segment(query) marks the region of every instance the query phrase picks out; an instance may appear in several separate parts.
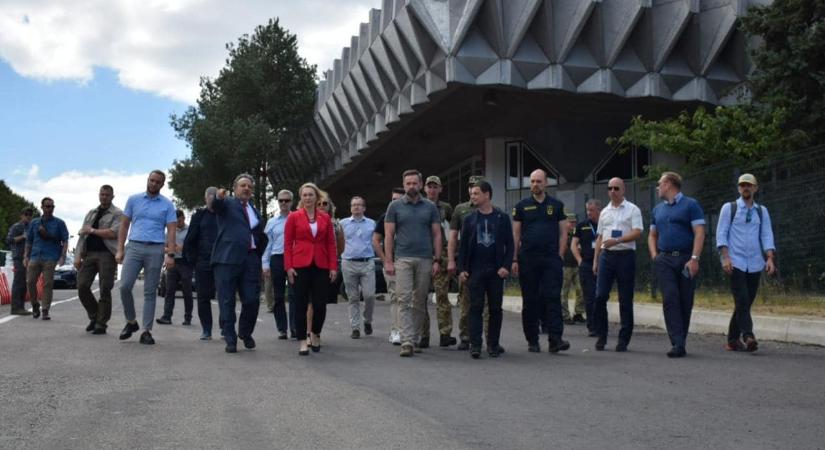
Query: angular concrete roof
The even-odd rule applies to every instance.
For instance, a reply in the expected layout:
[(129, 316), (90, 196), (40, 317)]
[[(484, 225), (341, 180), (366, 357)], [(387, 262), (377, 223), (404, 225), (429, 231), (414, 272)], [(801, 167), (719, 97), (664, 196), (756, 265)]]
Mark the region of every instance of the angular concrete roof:
[(736, 29), (736, 18), (744, 14), (751, 3), (765, 3), (762, 0), (383, 0), (382, 10), (370, 10), (368, 23), (364, 23), (319, 84), (313, 125), (303, 133), (301, 143), (289, 151), (291, 161), (275, 169), (274, 178), (284, 179), (295, 173), (294, 167), (308, 164), (321, 165), (315, 180), (322, 183), (372, 150), (389, 127), (404, 126), (451, 86), (461, 85), (510, 87), (527, 91), (566, 92), (572, 94), (606, 94), (622, 98), (656, 98), (679, 102), (719, 103), (731, 88), (741, 83), (750, 69), (746, 53), (746, 37)]

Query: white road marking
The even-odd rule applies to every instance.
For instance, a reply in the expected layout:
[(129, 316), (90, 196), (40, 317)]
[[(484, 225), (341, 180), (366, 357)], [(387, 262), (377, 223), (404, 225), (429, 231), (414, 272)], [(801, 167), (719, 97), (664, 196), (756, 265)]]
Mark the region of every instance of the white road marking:
[[(0, 324), (6, 323), (19, 317), (29, 317), (27, 316), (8, 315), (0, 318)], [(76, 296), (67, 299), (56, 301), (54, 301), (50, 304), (53, 306), (72, 301), (80, 299)], [(99, 292), (99, 288), (92, 291), (94, 293)], [(32, 309), (27, 309), (30, 311)]]

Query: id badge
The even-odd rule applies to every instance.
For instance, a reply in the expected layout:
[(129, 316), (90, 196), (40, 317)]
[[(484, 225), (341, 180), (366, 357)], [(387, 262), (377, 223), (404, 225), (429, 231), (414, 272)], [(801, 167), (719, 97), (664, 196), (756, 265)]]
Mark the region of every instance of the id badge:
[(622, 235), (622, 230), (619, 230), (615, 229), (611, 231), (611, 238), (620, 238)]
[(591, 244), (591, 249), (595, 249), (595, 241), (592, 241)]

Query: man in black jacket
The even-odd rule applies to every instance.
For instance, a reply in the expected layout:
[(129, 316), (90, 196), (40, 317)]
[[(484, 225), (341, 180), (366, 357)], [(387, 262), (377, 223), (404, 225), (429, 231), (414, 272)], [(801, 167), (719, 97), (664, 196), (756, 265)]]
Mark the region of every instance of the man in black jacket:
[(498, 357), (501, 352), (499, 342), (502, 320), (502, 308), (504, 281), (509, 275), (508, 269), (514, 253), (514, 243), (510, 218), (501, 210), (492, 206), (492, 186), (484, 180), (471, 189), (471, 200), (477, 208), (464, 219), (463, 229), (466, 237), (462, 237), (459, 250), (458, 267), (460, 279), (468, 284), (470, 292), (470, 312), (469, 316), (470, 348), (471, 357), (476, 359), (480, 358), (482, 338), (484, 301), (486, 296), (488, 303), (490, 317), (487, 338), (487, 352), (492, 357)]
[(195, 268), (195, 277), (198, 315), (202, 328), (201, 340), (211, 340), (213, 319), (211, 301), (215, 296), (215, 283), (211, 263), (212, 250), (217, 236), (217, 217), (212, 208), (212, 203), (218, 189), (214, 187), (208, 187), (205, 192), (205, 208), (198, 209), (192, 217), (190, 222), (189, 231), (184, 242), (183, 251), (184, 257)]

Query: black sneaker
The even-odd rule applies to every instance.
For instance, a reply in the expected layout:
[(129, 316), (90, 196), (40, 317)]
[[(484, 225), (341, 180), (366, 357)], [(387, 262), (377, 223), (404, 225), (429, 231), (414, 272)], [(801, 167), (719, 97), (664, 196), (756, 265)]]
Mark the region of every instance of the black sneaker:
[(541, 352), (540, 344), (537, 342), (533, 343), (528, 343), (528, 352), (537, 353)]
[(440, 335), (439, 346), (442, 347), (447, 347), (453, 345), (455, 345), (457, 342), (456, 338), (453, 337), (448, 335)]
[(559, 337), (551, 336), (549, 342), (548, 351), (551, 353), (556, 353), (560, 351), (567, 351), (570, 347), (570, 343), (564, 340)]
[(37, 319), (39, 318), (41, 314), (40, 311), (40, 307), (38, 303), (37, 305), (33, 305), (32, 310), (32, 317), (33, 319)]
[(228, 353), (237, 353), (237, 345), (235, 344), (227, 344), (225, 347), (225, 352)]
[(474, 359), (479, 359), (481, 354), (481, 350), (480, 347), (478, 347), (472, 346), (470, 352), (470, 356)]
[(256, 343), (254, 339), (250, 336), (239, 336), (239, 338), (243, 341), (245, 349), (253, 349), (256, 347)]
[(12, 315), (27, 316), (32, 314), (32, 312), (25, 309), (12, 309), (11, 313), (10, 314)]
[(360, 337), (360, 331), (357, 329), (353, 329), (351, 333), (351, 338), (354, 339), (359, 339)]
[(91, 332), (95, 329), (96, 321), (95, 319), (92, 319), (85, 329), (86, 332)]
[(373, 329), (371, 323), (365, 323), (364, 326), (364, 331), (365, 335), (372, 335), (373, 331)]
[(162, 317), (157, 319), (156, 318), (156, 322), (159, 324), (166, 325), (171, 325), (172, 323), (170, 318)]
[(288, 339), (287, 334), (285, 331), (281, 331), (283, 332), (279, 332), (278, 339), (279, 340), (286, 340)]
[(421, 337), (419, 341), (418, 347), (422, 349), (430, 348), (429, 347), (429, 337)]
[(462, 340), (458, 345), (456, 350), (465, 351), (469, 350), (470, 346), (470, 345), (469, 341), (466, 341)]
[(107, 331), (105, 327), (96, 327), (92, 332), (91, 334), (94, 335), (104, 335), (108, 332)]
[(119, 337), (120, 340), (124, 340), (130, 338), (132, 334), (136, 332), (140, 329), (139, 325), (135, 322), (136, 323), (127, 323), (121, 333)]
[(595, 349), (598, 351), (603, 351), (605, 347), (606, 343), (606, 337), (599, 337), (596, 342), (595, 345)]
[(667, 357), (672, 358), (678, 358), (685, 357), (686, 355), (686, 351), (684, 347), (678, 346), (673, 346), (670, 351), (667, 352)]
[(624, 342), (618, 342), (615, 348), (616, 353), (617, 352), (626, 352), (628, 348), (628, 344)]
[(499, 357), (502, 352), (503, 354), (503, 349), (499, 346), (488, 346), (487, 348), (487, 352), (489, 356), (494, 358)]
[(185, 318), (183, 322), (182, 323), (183, 326), (191, 326), (191, 317), (189, 318)]
[(154, 345), (155, 341), (149, 331), (145, 331), (141, 334), (139, 342), (142, 344), (147, 345)]
[(46, 321), (51, 320), (51, 318), (49, 314), (49, 310), (47, 309), (43, 309), (42, 312), (42, 320)]
[(585, 323), (586, 321), (584, 317), (580, 314), (575, 314), (572, 319), (574, 323)]

